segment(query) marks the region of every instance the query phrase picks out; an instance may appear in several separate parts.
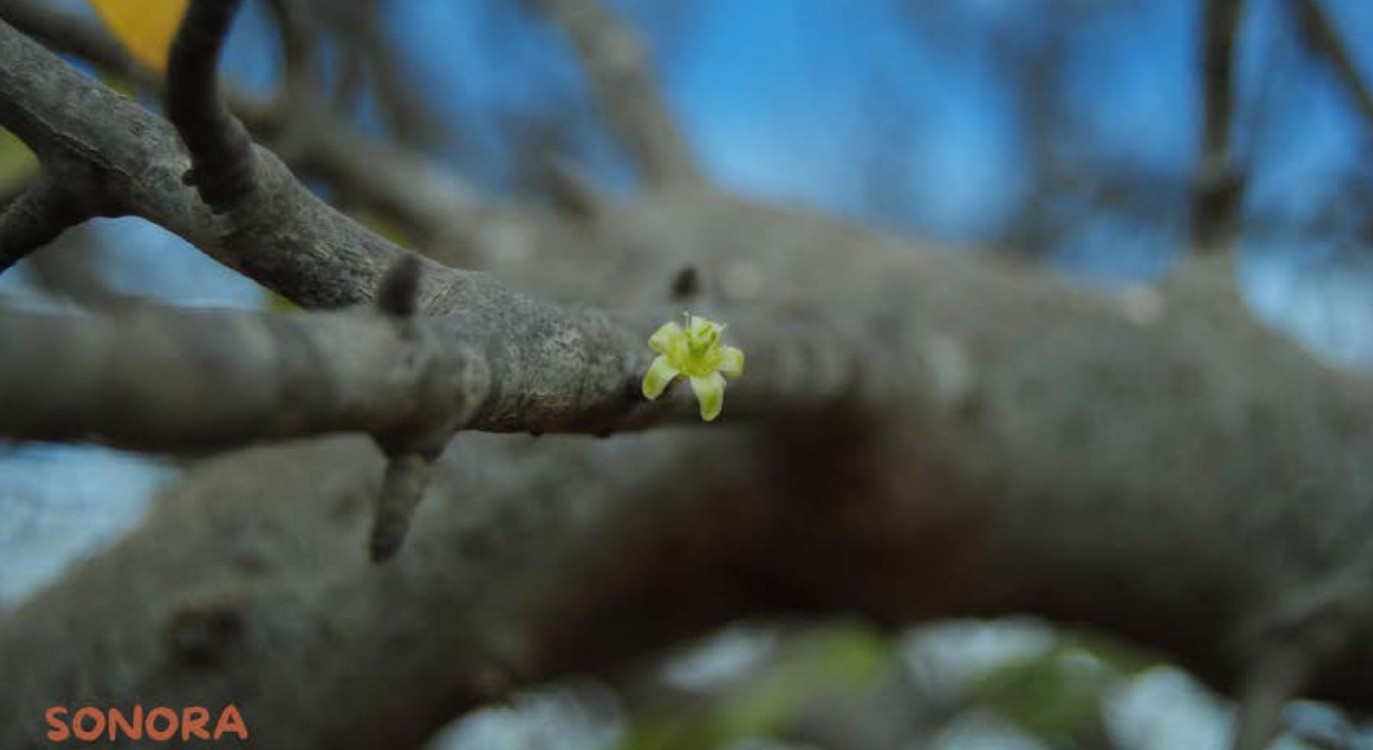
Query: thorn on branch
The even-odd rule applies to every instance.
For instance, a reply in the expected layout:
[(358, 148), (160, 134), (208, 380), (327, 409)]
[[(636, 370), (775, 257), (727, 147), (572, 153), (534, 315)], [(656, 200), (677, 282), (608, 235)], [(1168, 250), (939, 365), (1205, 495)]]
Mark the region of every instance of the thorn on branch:
[(422, 268), (418, 256), (407, 254), (398, 260), (386, 273), (380, 283), (376, 297), (377, 308), (384, 314), (404, 318), (413, 317), (417, 311), (420, 276)]
[(61, 187), (55, 180), (44, 176), (9, 204), (0, 215), (0, 274), (56, 238), (64, 231), (94, 216), (75, 195)]
[(382, 562), (390, 559), (398, 552), (408, 531), (415, 511), (429, 485), (438, 451), (415, 451), (389, 457), (382, 489), (379, 495), (370, 540), (370, 554), (373, 562)]
[[(412, 517), (428, 486), (433, 470), (433, 465), (453, 431), (452, 420), (445, 420), (445, 424), (416, 426), (411, 433), (404, 435), (373, 435), (388, 455), (386, 473), (378, 500), (370, 540), (371, 559), (375, 562), (382, 562), (391, 558), (397, 553), (409, 529)], [(400, 319), (402, 337), (419, 346), (420, 342), (412, 322), (417, 311), (422, 265), (419, 256), (406, 254), (390, 267), (381, 280), (376, 296), (376, 305), (380, 313)]]
[(673, 301), (683, 301), (688, 300), (698, 295), (700, 291), (700, 274), (694, 265), (686, 265), (678, 271), (674, 278), (671, 288)]
[(242, 124), (229, 112), (219, 93), (218, 59), (240, 0), (194, 0), (188, 8), (172, 44), (167, 73), (166, 108), (168, 118), (175, 126), (191, 157), (193, 168), (185, 177), (193, 181), (202, 199), (216, 213), (228, 212), (254, 190), (254, 158), (251, 140)]

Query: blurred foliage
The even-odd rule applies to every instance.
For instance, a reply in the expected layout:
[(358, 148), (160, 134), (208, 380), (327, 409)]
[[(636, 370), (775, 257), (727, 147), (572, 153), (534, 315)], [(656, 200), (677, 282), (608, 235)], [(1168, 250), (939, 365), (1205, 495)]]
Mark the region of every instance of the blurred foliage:
[(15, 194), (21, 187), (39, 174), (39, 163), (31, 151), (15, 136), (7, 130), (0, 130), (0, 194)]
[(787, 729), (812, 705), (830, 695), (876, 689), (895, 654), (892, 640), (858, 624), (839, 624), (805, 632), (785, 642), (768, 662), (726, 689), (694, 706), (684, 707), (678, 703), (648, 708), (629, 724), (616, 750), (708, 750), (745, 738), (774, 738)]
[(1052, 649), (1010, 660), (978, 675), (968, 687), (964, 700), (970, 705), (992, 711), (1042, 740), (1056, 744), (1100, 736), (1104, 726), (1103, 704), (1114, 687), (1160, 662), (1156, 657), (1123, 643), (1096, 634), (1064, 631)]
[(300, 312), (301, 308), (286, 298), (270, 290), (266, 290), (267, 299), (266, 302), (266, 308), (269, 312), (278, 313), (289, 313)]
[[(720, 689), (709, 693), (674, 694), (635, 709), (615, 750), (702, 750), (725, 747), (743, 739), (789, 740), (809, 716), (840, 703), (888, 712), (909, 701), (936, 700), (930, 717), (938, 726), (951, 717), (989, 711), (1052, 747), (1097, 747), (1106, 737), (1105, 703), (1136, 676), (1162, 662), (1157, 656), (1120, 641), (1092, 632), (1062, 631), (1049, 648), (1009, 657), (952, 684), (938, 674), (915, 674), (916, 681), (946, 682), (879, 700), (862, 700), (892, 689), (891, 670), (901, 662), (900, 640), (854, 624), (838, 624), (804, 632), (784, 639), (769, 657)], [(855, 714), (857, 721), (882, 718)]]

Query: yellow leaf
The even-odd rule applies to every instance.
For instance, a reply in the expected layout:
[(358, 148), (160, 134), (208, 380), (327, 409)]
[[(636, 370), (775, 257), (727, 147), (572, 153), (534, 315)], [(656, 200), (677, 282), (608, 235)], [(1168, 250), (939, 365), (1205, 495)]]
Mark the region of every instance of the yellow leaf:
[(160, 72), (165, 70), (171, 42), (186, 8), (188, 0), (88, 0), (107, 26), (138, 61)]

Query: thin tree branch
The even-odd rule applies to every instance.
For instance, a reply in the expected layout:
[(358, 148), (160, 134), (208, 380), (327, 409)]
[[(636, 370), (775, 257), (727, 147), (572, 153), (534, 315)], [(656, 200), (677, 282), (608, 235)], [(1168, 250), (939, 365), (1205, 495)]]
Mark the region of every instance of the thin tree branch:
[(1228, 250), (1238, 234), (1245, 177), (1236, 168), (1231, 157), (1231, 134), (1237, 97), (1235, 82), (1235, 46), (1243, 14), (1244, 0), (1206, 0), (1202, 28), (1202, 63), (1201, 67), (1203, 127), (1201, 152), (1194, 178), (1194, 199), (1192, 213), (1192, 244), (1194, 252), (1206, 254)]
[(214, 212), (223, 213), (231, 210), (247, 199), (256, 186), (254, 175), (254, 155), (251, 139), (242, 125), (228, 110), (220, 96), (218, 70), (219, 56), (230, 25), (239, 5), (239, 0), (198, 0), (190, 3), (172, 44), (168, 66), (165, 100), (168, 120), (175, 126), (191, 155), (192, 169), (187, 178)]
[[(224, 92), (229, 108), (256, 136), (274, 145), (285, 137), (284, 160), (300, 173), (336, 186), (355, 203), (378, 211), (418, 239), (470, 246), (470, 232), (481, 224), (474, 191), (453, 177), (436, 169), (415, 152), (378, 142), (325, 108), (324, 104), (286, 86), (273, 104), (264, 104), (233, 88)], [(127, 78), (141, 89), (162, 94), (162, 77), (136, 62), (104, 28), (85, 17), (53, 9), (35, 0), (10, 0), (0, 10), (0, 17), (52, 48), (80, 57), (103, 69)], [(292, 137), (292, 133), (308, 133), (310, 137)]]
[(0, 274), (28, 255), (46, 245), (67, 229), (80, 223), (94, 215), (85, 207), (80, 196), (74, 195), (51, 178), (42, 177), (0, 212)]
[(156, 73), (133, 58), (118, 41), (101, 26), (90, 18), (63, 11), (42, 0), (7, 0), (0, 12), (0, 18), (51, 48), (72, 53), (115, 75), (131, 78), (141, 85), (152, 85), (159, 79)]
[[(386, 270), (408, 252), (364, 229), (315, 197), (269, 152), (257, 149), (254, 168), (257, 190), (236, 209), (228, 229), (182, 181), (189, 168), (174, 128), (130, 101), (69, 68), (47, 51), (0, 21), (0, 125), (12, 131), (36, 153), (50, 172), (58, 165), (70, 171), (63, 185), (73, 191), (98, 192), (118, 197), (124, 214), (139, 215), (176, 233), (220, 261), (305, 307), (340, 307), (369, 301)], [(465, 297), (477, 278), (427, 261), (420, 307), (448, 306), (453, 298)]]
[(29, 262), (28, 270), (35, 283), (46, 293), (66, 300), (88, 311), (110, 312), (140, 308), (150, 304), (148, 298), (135, 294), (129, 294), (110, 288), (100, 271), (100, 256), (103, 250), (102, 244), (89, 225), (82, 225), (65, 233), (50, 245), (45, 252), (33, 255)]
[(623, 141), (650, 185), (699, 182), (701, 176), (684, 138), (677, 128), (653, 78), (649, 59), (642, 42), (635, 33), (599, 0), (531, 0), (564, 29), (581, 58), (587, 75), (613, 129)]
[(1326, 57), (1350, 92), (1366, 127), (1373, 131), (1373, 92), (1365, 81), (1333, 22), (1317, 0), (1295, 0), (1301, 29), (1312, 46)]

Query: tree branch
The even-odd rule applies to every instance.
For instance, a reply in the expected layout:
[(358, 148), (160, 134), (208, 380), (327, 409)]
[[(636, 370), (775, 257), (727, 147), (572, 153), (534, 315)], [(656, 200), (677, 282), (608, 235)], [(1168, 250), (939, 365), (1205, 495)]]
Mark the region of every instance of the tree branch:
[(0, 274), (20, 260), (53, 240), (65, 230), (80, 223), (94, 215), (82, 206), (81, 198), (72, 194), (51, 178), (41, 178), (0, 211)]
[[(336, 186), (354, 202), (379, 211), (420, 240), (471, 246), (470, 234), (481, 224), (473, 191), (453, 177), (436, 169), (415, 152), (377, 142), (328, 110), (320, 102), (304, 98), (288, 85), (273, 104), (263, 104), (232, 88), (225, 92), (228, 107), (256, 136), (282, 148), (283, 159), (300, 173)], [(100, 68), (131, 79), (140, 89), (162, 94), (161, 77), (137, 63), (102, 27), (86, 18), (57, 10), (32, 0), (11, 0), (0, 11), (0, 18), (52, 48), (83, 58)]]
[[(603, 674), (732, 619), (769, 614), (855, 614), (892, 626), (946, 616), (1026, 613), (1103, 628), (1170, 653), (1213, 684), (1233, 691), (1252, 663), (1247, 627), (1271, 620), (1275, 605), (1334, 575), (1341, 602), (1373, 589), (1357, 561), (1367, 548), (1373, 383), (1320, 368), (1289, 343), (1262, 329), (1229, 297), (1183, 286), (1161, 292), (1164, 315), (1148, 325), (1133, 322), (1122, 306), (1032, 274), (909, 251), (899, 263), (850, 230), (773, 224), (798, 280), (829, 256), (847, 269), (835, 293), (884, 322), (892, 368), (880, 421), (803, 415), (760, 431), (665, 432), (607, 442), (467, 437), (436, 468), (437, 496), (419, 512), (408, 548), (387, 569), (367, 571), (356, 557), (380, 467), (374, 452), (354, 442), (333, 442), (260, 450), (209, 463), (162, 503), (145, 528), (0, 623), (0, 661), (15, 668), (14, 701), (0, 701), (0, 742), (21, 748), (47, 705), (118, 705), (130, 695), (174, 704), (238, 705), (263, 744), (300, 748), (415, 744), (455, 714), (527, 684), (576, 673)], [(1315, 664), (1305, 694), (1356, 709), (1372, 706), (1373, 639), (1366, 606), (1341, 617), (1350, 634)], [(242, 634), (191, 660), (167, 633), (215, 606), (242, 619)], [(1299, 633), (1329, 619), (1281, 617)]]
[[(523, 685), (641, 659), (730, 619), (765, 614), (855, 614), (892, 626), (941, 616), (1025, 613), (1098, 626), (1169, 652), (1214, 684), (1233, 689), (1256, 655), (1243, 647), (1248, 626), (1315, 582), (1339, 580), (1337, 602), (1369, 601), (1373, 582), (1362, 560), (1372, 517), (1373, 382), (1328, 370), (1256, 322), (1232, 297), (1189, 282), (1161, 292), (1157, 312), (1143, 320), (1121, 304), (1037, 275), (895, 245), (819, 217), (762, 208), (700, 191), (653, 193), (582, 228), (607, 248), (638, 247), (641, 254), (548, 285), (603, 286), (595, 297), (634, 312), (557, 307), (506, 291), (484, 277), (421, 263), (414, 300), (402, 250), (373, 241), (297, 195), (294, 180), (263, 151), (255, 157), (269, 179), (232, 213), (262, 211), (260, 246), (224, 249), (209, 211), (178, 181), (186, 166), (167, 125), (60, 66), (46, 53), (0, 24), (0, 118), (50, 162), (86, 166), (89, 185), (114, 184), (132, 208), (179, 229), (252, 272), (322, 304), (379, 300), (384, 312), (316, 313), (290, 318), (160, 313), (84, 321), (4, 316), (0, 423), (72, 437), (144, 423), (130, 443), (247, 433), (219, 391), (229, 349), (247, 398), (237, 407), (268, 416), (257, 435), (309, 434), (273, 420), (282, 415), (386, 435), (437, 423), (416, 358), (430, 333), (456, 368), (485, 360), (488, 392), (462, 421), (469, 429), (591, 432), (697, 418), (684, 390), (648, 405), (632, 394), (651, 354), (642, 342), (670, 313), (642, 300), (667, 294), (684, 253), (649, 251), (690, 243), (697, 278), (681, 287), (711, 306), (726, 301), (731, 338), (749, 352), (749, 373), (730, 387), (726, 417), (763, 416), (762, 429), (664, 432), (609, 442), (464, 438), (434, 469), (442, 503), (421, 507), (407, 552), (385, 569), (367, 569), (355, 552), (367, 532), (381, 467), (372, 448), (343, 440), (263, 449), (212, 462), (164, 500), (144, 528), (0, 622), (0, 662), (14, 671), (0, 706), (0, 746), (34, 747), (46, 705), (237, 704), (262, 742), (290, 748), (413, 746), (454, 714)], [(1309, 675), (1308, 694), (1356, 709), (1373, 706), (1373, 613), (1348, 606), (1342, 632)], [(323, 350), (333, 392), (284, 398), (289, 363)], [(152, 388), (162, 367), (204, 399), (160, 420)], [(394, 502), (407, 505), (423, 477), (393, 464)], [(283, 214), (269, 217), (263, 195), (276, 195)], [(466, 389), (477, 376), (442, 381)], [(1297, 617), (1298, 634), (1320, 624)]]
[(1313, 47), (1324, 54), (1350, 92), (1366, 127), (1373, 129), (1373, 92), (1365, 82), (1353, 58), (1342, 41), (1338, 31), (1317, 0), (1295, 0), (1302, 30)]
[[(437, 423), (444, 438), (458, 428), (499, 432), (607, 434), (665, 424), (699, 422), (699, 411), (685, 386), (650, 404), (639, 394), (639, 383), (654, 354), (646, 345), (648, 337), (671, 311), (613, 316), (593, 310), (565, 311), (512, 295), (507, 306), (473, 310), (443, 318), (420, 318), (402, 323), (356, 312), (288, 316), (244, 313), (184, 312), (150, 307), (114, 316), (59, 317), (11, 312), (0, 314), (0, 328), (7, 364), (0, 372), (0, 400), (15, 405), (0, 411), (0, 437), (29, 440), (69, 441), (95, 438), (120, 448), (193, 453), (263, 441), (353, 431), (379, 436), (424, 432)], [(748, 350), (749, 372), (729, 385), (725, 421), (748, 421), (830, 408), (860, 392), (858, 357), (843, 337), (780, 320), (746, 316), (733, 321), (728, 334)]]
[(158, 77), (155, 72), (137, 62), (112, 35), (90, 18), (56, 9), (51, 3), (34, 0), (8, 0), (0, 13), (0, 18), (53, 49), (66, 51), (81, 57), (113, 74), (131, 78), (144, 85), (152, 84)]
[(168, 120), (175, 126), (191, 155), (192, 169), (187, 178), (188, 184), (194, 184), (205, 203), (216, 213), (228, 212), (246, 200), (255, 186), (252, 141), (242, 125), (228, 110), (219, 93), (218, 65), (221, 49), (241, 0), (197, 0), (190, 3), (172, 44), (168, 66), (165, 101)]
[[(60, 66), (16, 34), (0, 40), (0, 55), (31, 56), (30, 79), (0, 77), (0, 97), (8, 92), (17, 111), (0, 115), (53, 162), (78, 165), (97, 177), (72, 187), (102, 186), (116, 172), (131, 203), (164, 222), (175, 218), (178, 207), (190, 214), (181, 231), (205, 242), (254, 278), (309, 305), (328, 306), (373, 300), (380, 285), (382, 311), (401, 317), (402, 338), (428, 344), (398, 350), (363, 327), (346, 338), (328, 323), (295, 325), (269, 318), (257, 336), (216, 337), (210, 332), (234, 322), (169, 314), (155, 320), (81, 321), (6, 320), (16, 331), (6, 349), (27, 360), (74, 374), (54, 386), (21, 366), (9, 372), (3, 390), (28, 405), (0, 417), (0, 434), (23, 439), (82, 439), (93, 434), (123, 447), (192, 450), (353, 429), (370, 433), (401, 468), (432, 459), (456, 429), (607, 434), (694, 416), (685, 393), (647, 406), (637, 388), (652, 354), (645, 343), (650, 332), (676, 314), (652, 309), (617, 317), (590, 310), (567, 310), (510, 292), (483, 275), (460, 272), (422, 260), (361, 228), (308, 193), (268, 151), (252, 151), (240, 128), (215, 102), (215, 41), (228, 27), (226, 6), (195, 2), (173, 49), (168, 100), (195, 156), (195, 179), (208, 203), (226, 214), (227, 232), (167, 179), (174, 163), (166, 138), (123, 140), (159, 130), (156, 119)], [(854, 396), (861, 343), (850, 337), (789, 323), (784, 315), (734, 319), (752, 361), (748, 383), (731, 389), (731, 417), (744, 418), (814, 411)], [(394, 550), (418, 491), (409, 474), (395, 475), (380, 506), (374, 554), (382, 558)], [(317, 402), (292, 403), (293, 393), (312, 377), (345, 389)], [(476, 384), (452, 381), (470, 350), (491, 375)], [(396, 382), (375, 382), (372, 368), (403, 360), (418, 368)], [(247, 390), (224, 387), (223, 372), (201, 366), (204, 361), (235, 361), (234, 374)], [(310, 367), (286, 366), (275, 350), (317, 354)], [(49, 101), (28, 89), (39, 83), (78, 90), (49, 92)], [(91, 101), (103, 98), (110, 109), (93, 121)], [(146, 123), (147, 130), (107, 126), (120, 120)], [(379, 266), (392, 259), (400, 274), (383, 275)], [(186, 408), (201, 399), (215, 402), (215, 410)], [(159, 162), (165, 170), (156, 180), (141, 180)], [(415, 311), (446, 316), (411, 319)], [(85, 102), (79, 109), (70, 102), (73, 92)], [(359, 413), (357, 398), (372, 406)]]
[(561, 26), (579, 54), (592, 87), (614, 130), (625, 144), (650, 185), (699, 182), (700, 175), (686, 142), (678, 130), (650, 72), (650, 64), (642, 42), (614, 13), (597, 0), (531, 0)]
[(1231, 133), (1237, 96), (1235, 89), (1235, 47), (1243, 14), (1244, 0), (1205, 0), (1202, 28), (1202, 63), (1201, 67), (1203, 127), (1201, 152), (1194, 178), (1192, 220), (1192, 248), (1197, 253), (1227, 252), (1238, 234), (1245, 177), (1235, 166), (1231, 157)]
[[(221, 262), (305, 307), (340, 307), (369, 301), (387, 268), (409, 252), (373, 234), (312, 196), (271, 153), (259, 149), (254, 160), (257, 191), (237, 209), (228, 232), (182, 180), (189, 167), (172, 126), (68, 67), (47, 51), (0, 21), (0, 125), (14, 132), (40, 157), (46, 169), (70, 169), (66, 189), (119, 196), (123, 213), (140, 216), (176, 233)], [(463, 297), (476, 279), (427, 261), (421, 307), (449, 305), (451, 297)]]
[(120, 315), (69, 317), (6, 312), (0, 315), (0, 335), (8, 364), (0, 370), (0, 389), (6, 403), (0, 430), (8, 438), (60, 441), (94, 439), (123, 448), (192, 454), (244, 444), (336, 432), (390, 433), (412, 428), (415, 420), (446, 419), (449, 414), (469, 413), (485, 399), (489, 375), (479, 354), (447, 341), (442, 347), (429, 336), (414, 342), (400, 336), (394, 324), (377, 316), (343, 313), (302, 316), (181, 312), (150, 308)]

